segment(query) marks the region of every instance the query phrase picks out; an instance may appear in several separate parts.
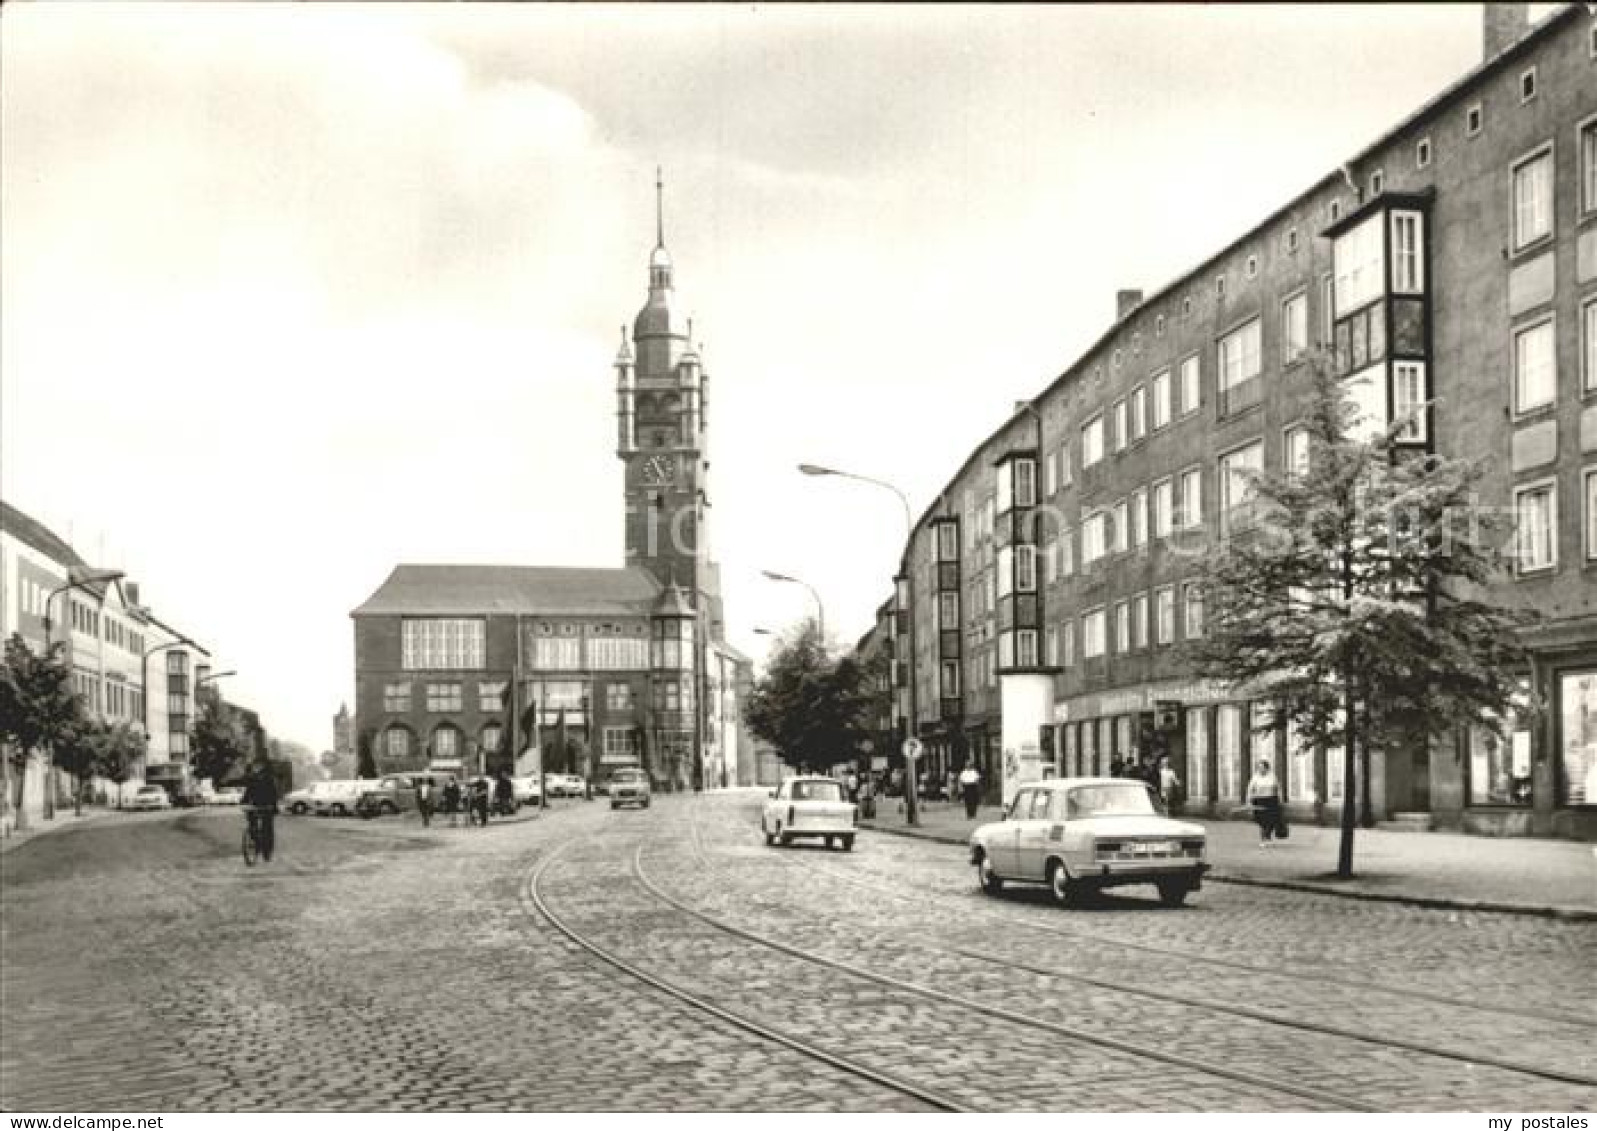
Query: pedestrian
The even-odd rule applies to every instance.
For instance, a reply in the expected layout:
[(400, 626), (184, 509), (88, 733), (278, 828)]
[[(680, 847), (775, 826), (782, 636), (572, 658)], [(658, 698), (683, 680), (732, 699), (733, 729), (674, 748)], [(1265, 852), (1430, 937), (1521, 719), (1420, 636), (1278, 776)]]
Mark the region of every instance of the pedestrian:
[(450, 776), (444, 786), (442, 792), (443, 811), (449, 816), (451, 827), (456, 827), (458, 823), (460, 810), (462, 805), (462, 794), (458, 779)]
[(1111, 761), (1109, 773), (1111, 777), (1118, 778), (1124, 776), (1125, 768), (1124, 763), (1121, 757), (1117, 755)]
[(470, 810), (468, 814), (468, 824), (475, 820), (479, 826), (486, 826), (488, 819), (490, 791), (486, 778), (479, 776), (471, 783), (470, 798)]
[(1260, 830), (1261, 837), (1260, 848), (1269, 847), (1272, 837), (1284, 839), (1287, 835), (1282, 806), (1282, 797), (1280, 785), (1267, 759), (1261, 759), (1245, 790), (1245, 800), (1253, 809), (1254, 819)]
[(981, 775), (973, 763), (967, 763), (958, 778), (967, 816), (971, 820), (976, 817), (980, 799)]
[(434, 802), (433, 795), (433, 784), (430, 777), (423, 777), (418, 780), (417, 789), (417, 809), (424, 827), (429, 827), (433, 811)]
[(502, 816), (510, 816), (514, 809), (514, 788), (506, 770), (500, 770), (494, 785), (494, 798), (496, 811)]
[(860, 781), (856, 772), (850, 769), (845, 778), (845, 784), (850, 802), (854, 804), (858, 804), (860, 792)]
[(1168, 756), (1161, 756), (1158, 763), (1159, 794), (1169, 812), (1174, 814), (1179, 812), (1181, 804), (1180, 794), (1182, 783), (1172, 767)]

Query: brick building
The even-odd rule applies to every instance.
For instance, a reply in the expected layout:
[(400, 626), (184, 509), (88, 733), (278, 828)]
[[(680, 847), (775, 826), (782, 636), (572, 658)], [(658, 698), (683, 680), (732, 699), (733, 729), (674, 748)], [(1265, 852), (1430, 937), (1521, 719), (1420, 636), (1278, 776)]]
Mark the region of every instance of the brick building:
[(564, 733), (588, 754), (579, 772), (604, 774), (622, 764), (642, 764), (665, 787), (735, 784), (743, 736), (738, 696), (749, 680), (749, 663), (725, 641), (719, 571), (708, 545), (708, 378), (676, 295), (672, 260), (663, 243), (663, 208), (657, 212), (657, 242), (650, 258), (648, 296), (616, 356), (617, 454), (625, 466), (622, 506), (628, 564), (621, 568), (574, 569), (518, 566), (402, 565), (352, 615), (355, 625), (357, 747), (371, 749), (380, 770), (434, 766), (477, 771), (504, 765), (526, 769)]
[(1597, 354), (1597, 20), (1585, 6), (1563, 6), (1531, 28), (1524, 5), (1486, 5), (1484, 62), (1316, 184), (1158, 293), (1119, 292), (1116, 319), (1095, 344), (971, 453), (916, 525), (905, 553), (915, 656), (914, 723), (940, 766), (973, 759), (1002, 793), (1041, 773), (1105, 772), (1113, 757), (1167, 742), (1197, 810), (1225, 812), (1239, 803), (1251, 757), (1271, 756), (1301, 817), (1334, 819), (1343, 791), (1339, 763), (1302, 736), (1252, 728), (1270, 709), (1239, 687), (1193, 679), (1178, 646), (1203, 631), (1202, 594), (1193, 583), (1196, 560), (1179, 547), (1186, 532), (1223, 530), (1229, 511), (1245, 502), (1240, 469), (1297, 464), (1307, 453), (1299, 423), (1310, 393), (1308, 353), (1326, 346), (1373, 424), (1411, 416), (1406, 444), (1445, 455), (1490, 457), (1482, 504), (1515, 509), (1519, 530), (1514, 574), (1493, 584), (1492, 598), (1545, 613), (1526, 684), (1550, 705), (1544, 721), (1505, 744), (1462, 729), (1452, 744), (1377, 754), (1371, 782), (1379, 815), (1490, 833), (1593, 836), (1597, 822)]

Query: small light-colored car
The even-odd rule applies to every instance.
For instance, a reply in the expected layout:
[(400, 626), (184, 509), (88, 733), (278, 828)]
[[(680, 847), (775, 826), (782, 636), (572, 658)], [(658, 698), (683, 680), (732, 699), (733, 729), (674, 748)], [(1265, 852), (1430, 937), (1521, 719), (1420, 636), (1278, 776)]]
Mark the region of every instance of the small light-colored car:
[(616, 809), (624, 805), (636, 805), (641, 808), (649, 808), (651, 801), (651, 785), (647, 774), (640, 769), (619, 769), (612, 774), (607, 783), (611, 809)]
[(586, 782), (580, 775), (561, 773), (546, 773), (545, 782), (550, 797), (583, 797), (586, 792)]
[(768, 845), (778, 843), (786, 845), (798, 837), (823, 839), (829, 848), (838, 842), (846, 852), (852, 849), (858, 825), (858, 807), (848, 800), (842, 783), (830, 777), (802, 776), (788, 779), (770, 793), (762, 812), (761, 827)]
[(129, 804), (130, 808), (137, 810), (164, 810), (172, 807), (170, 798), (165, 789), (157, 785), (143, 785), (135, 792)]
[(1142, 781), (1112, 778), (1066, 778), (1030, 783), (1020, 788), (1001, 821), (980, 826), (970, 835), (969, 852), (983, 891), (996, 895), (1008, 881), (1046, 884), (1057, 901), (1068, 906), (1090, 891), (1132, 884), (1153, 884), (1166, 905), (1179, 906), (1191, 892), (1199, 890), (1206, 869), (1206, 831), (1202, 826), (1166, 818), (1155, 793)]
[(529, 775), (511, 778), (514, 799), (517, 804), (523, 806), (536, 805), (540, 803), (542, 795), (539, 778), (535, 775)]
[(356, 806), (362, 793), (367, 791), (375, 784), (369, 780), (352, 780), (330, 781), (314, 783), (311, 787), (311, 811), (318, 816), (348, 816), (356, 813)]
[(229, 787), (213, 790), (206, 798), (206, 805), (237, 805), (242, 803), (244, 790), (239, 787)]

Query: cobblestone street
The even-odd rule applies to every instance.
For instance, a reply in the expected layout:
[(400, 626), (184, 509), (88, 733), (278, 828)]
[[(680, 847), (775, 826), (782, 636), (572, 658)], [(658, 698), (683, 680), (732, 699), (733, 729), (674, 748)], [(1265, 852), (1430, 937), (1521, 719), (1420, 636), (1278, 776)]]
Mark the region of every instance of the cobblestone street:
[(1596, 1021), (1581, 1007), (1597, 956), (1590, 924), (1494, 913), (1435, 910), (1252, 887), (1213, 885), (1176, 911), (1135, 890), (1066, 912), (1023, 890), (996, 900), (980, 895), (958, 846), (865, 833), (851, 854), (762, 844), (756, 793), (660, 798), (647, 812), (569, 801), (547, 815), (470, 830), (393, 821), (280, 820), (278, 860), (247, 870), (237, 854), (238, 814), (204, 810), (92, 822), (40, 838), (0, 857), (4, 958), (0, 1025), (0, 1105), (13, 1110), (1225, 1110), (1591, 1110), (1597, 1100)]

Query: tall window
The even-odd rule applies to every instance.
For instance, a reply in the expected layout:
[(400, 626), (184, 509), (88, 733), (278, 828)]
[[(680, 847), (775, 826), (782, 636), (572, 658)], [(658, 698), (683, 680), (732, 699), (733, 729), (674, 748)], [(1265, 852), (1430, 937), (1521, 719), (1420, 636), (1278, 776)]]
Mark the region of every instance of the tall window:
[(1550, 233), (1552, 229), (1552, 153), (1550, 149), (1545, 150), (1516, 164), (1512, 171), (1514, 246), (1516, 250), (1528, 246)]
[(385, 750), (388, 757), (394, 759), (402, 759), (408, 757), (410, 749), (410, 733), (402, 727), (389, 727), (384, 733), (385, 737)]
[(958, 660), (945, 660), (940, 662), (939, 668), (940, 674), (940, 694), (942, 698), (952, 699), (960, 697), (960, 668)]
[(1129, 496), (1129, 513), (1130, 541), (1133, 548), (1141, 547), (1147, 540), (1147, 490), (1139, 488)]
[(1395, 417), (1405, 423), (1397, 438), (1405, 440), (1423, 441), (1426, 436), (1426, 427), (1424, 367), (1422, 363), (1409, 361), (1394, 362), (1393, 377), (1393, 400)]
[(1216, 724), (1217, 798), (1224, 800), (1239, 799), (1243, 785), (1240, 774), (1240, 764), (1242, 753), (1241, 707), (1234, 705), (1224, 705), (1218, 708)]
[(1167, 537), (1173, 528), (1173, 480), (1166, 479), (1154, 484), (1152, 494), (1152, 513), (1151, 518), (1152, 536), (1157, 539)]
[(1131, 606), (1132, 618), (1132, 646), (1139, 649), (1148, 647), (1149, 625), (1149, 605), (1147, 593), (1137, 595), (1133, 598)]
[(1260, 345), (1261, 341), (1260, 319), (1254, 319), (1219, 340), (1218, 347), (1220, 406), (1223, 413), (1234, 412), (1258, 402), (1260, 398), (1258, 377), (1261, 369)]
[(1250, 524), (1254, 489), (1253, 474), (1263, 470), (1263, 441), (1257, 441), (1220, 457), (1218, 473), (1218, 484), (1222, 524), (1228, 529), (1241, 529)]
[(1107, 548), (1106, 535), (1107, 517), (1105, 512), (1099, 511), (1089, 516), (1082, 524), (1082, 562), (1085, 567), (1105, 556)]
[(1018, 545), (1014, 548), (1015, 586), (1017, 592), (1035, 592), (1037, 587), (1036, 568), (1036, 547), (1029, 545)]
[(1128, 601), (1120, 601), (1115, 604), (1114, 613), (1116, 642), (1115, 646), (1118, 653), (1124, 654), (1130, 651), (1131, 641), (1129, 606)]
[(1579, 140), (1580, 182), (1580, 207), (1582, 216), (1597, 211), (1597, 118), (1580, 126)]
[(1073, 575), (1074, 571), (1074, 532), (1068, 529), (1061, 532), (1056, 544), (1058, 553), (1058, 573), (1061, 578)]
[(1552, 568), (1556, 565), (1556, 488), (1551, 482), (1517, 490), (1514, 494), (1516, 518), (1516, 551), (1518, 572), (1522, 574)]
[(1126, 445), (1128, 440), (1127, 429), (1127, 416), (1126, 401), (1122, 398), (1114, 402), (1111, 411), (1111, 442), (1113, 450), (1117, 452), (1123, 449)]
[(1098, 658), (1104, 654), (1105, 644), (1105, 613), (1102, 607), (1085, 613), (1082, 620), (1082, 650), (1084, 659)]
[(956, 631), (959, 627), (958, 593), (954, 591), (941, 591), (938, 595), (938, 631)]
[(1556, 389), (1556, 368), (1553, 324), (1551, 319), (1515, 332), (1514, 338), (1514, 399), (1516, 413), (1524, 413), (1553, 403)]
[(1586, 392), (1597, 391), (1597, 298), (1593, 298), (1585, 303), (1582, 309), (1582, 355), (1583, 387)]
[(1129, 415), (1130, 437), (1133, 442), (1141, 439), (1146, 431), (1146, 408), (1147, 398), (1146, 389), (1142, 386), (1138, 386), (1131, 394), (1129, 401)]
[(1175, 635), (1175, 601), (1173, 587), (1165, 586), (1156, 590), (1154, 597), (1155, 642), (1162, 645), (1172, 643)]
[(1348, 314), (1378, 297), (1384, 288), (1383, 227), (1382, 217), (1370, 216), (1335, 238), (1333, 245), (1333, 266), (1335, 278), (1335, 309), (1338, 317)]
[(1062, 626), (1060, 648), (1060, 662), (1062, 666), (1068, 667), (1074, 663), (1075, 641), (1075, 622), (1067, 621)]
[(408, 670), (478, 670), (484, 666), (484, 621), (480, 619), (415, 618), (403, 620), (402, 639), (402, 667)]
[(1184, 638), (1189, 639), (1197, 639), (1203, 635), (1204, 609), (1202, 590), (1197, 583), (1188, 583), (1183, 586), (1184, 625)]
[(1186, 728), (1188, 763), (1188, 795), (1194, 799), (1209, 799), (1209, 789), (1208, 757), (1209, 753), (1208, 711), (1204, 707), (1189, 708), (1186, 713)]
[(1172, 417), (1171, 394), (1171, 377), (1169, 369), (1160, 372), (1153, 377), (1151, 383), (1152, 415), (1152, 429), (1156, 431), (1168, 425)]
[(1082, 448), (1081, 459), (1083, 469), (1093, 466), (1103, 458), (1103, 436), (1104, 422), (1101, 414), (1094, 417), (1083, 426), (1081, 444)]
[(1014, 478), (1014, 505), (1021, 507), (1036, 506), (1036, 472), (1034, 460), (1028, 459), (1017, 459), (1012, 462)]
[(1308, 348), (1308, 305), (1306, 292), (1301, 292), (1284, 301), (1282, 309), (1282, 364), (1290, 364), (1305, 356)]
[(1420, 214), (1413, 212), (1395, 212), (1391, 215), (1393, 290), (1398, 293), (1421, 293), (1424, 288), (1424, 272)]
[(1035, 629), (1020, 629), (1015, 634), (1015, 662), (1017, 667), (1036, 667), (1038, 663), (1038, 637)]
[(937, 535), (938, 558), (939, 562), (950, 562), (957, 561), (959, 557), (958, 532), (957, 525), (951, 521), (938, 524)]
[(432, 753), (435, 758), (446, 759), (459, 757), (461, 753), (460, 732), (452, 726), (444, 725), (437, 728), (432, 734)]
[(1588, 561), (1597, 560), (1597, 469), (1587, 469), (1584, 474), (1584, 495), (1585, 499), (1584, 528), (1585, 555)]
[(1181, 364), (1179, 370), (1180, 400), (1179, 412), (1182, 416), (1195, 412), (1200, 407), (1201, 395), (1199, 357), (1195, 355), (1184, 360)]
[(1283, 442), (1285, 470), (1294, 475), (1302, 477), (1309, 469), (1310, 434), (1306, 427), (1296, 426), (1285, 430)]
[(1128, 548), (1129, 522), (1127, 500), (1121, 499), (1114, 504), (1111, 535), (1113, 552), (1118, 553), (1125, 553)]
[(1201, 470), (1194, 468), (1183, 473), (1179, 478), (1179, 490), (1176, 501), (1175, 523), (1178, 528), (1188, 529), (1200, 526), (1203, 520), (1201, 478)]

